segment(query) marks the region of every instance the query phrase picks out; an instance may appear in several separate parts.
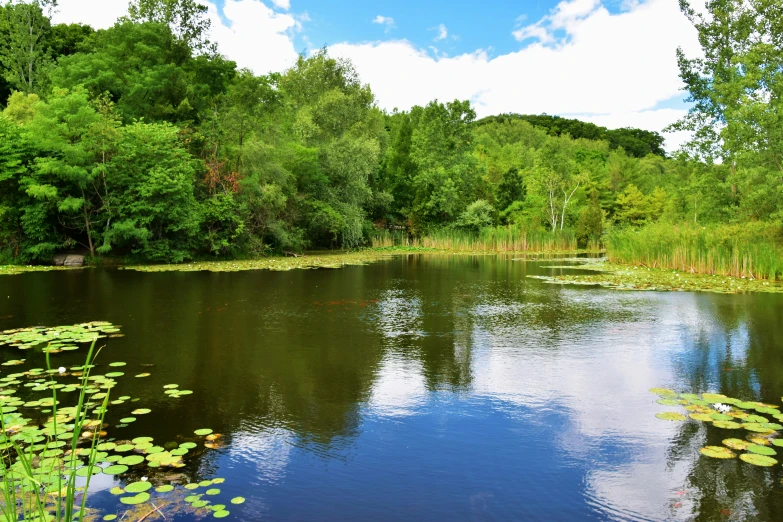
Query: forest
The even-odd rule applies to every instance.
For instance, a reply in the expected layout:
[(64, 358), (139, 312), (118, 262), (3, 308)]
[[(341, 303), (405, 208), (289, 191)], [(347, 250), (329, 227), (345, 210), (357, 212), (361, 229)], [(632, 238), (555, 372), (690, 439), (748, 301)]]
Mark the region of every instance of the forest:
[(293, 68), (263, 76), (238, 67), (210, 40), (206, 7), (193, 0), (131, 0), (127, 15), (106, 30), (50, 22), (56, 3), (50, 0), (0, 5), (0, 263), (48, 263), (56, 252), (81, 249), (95, 260), (105, 257), (172, 263), (194, 259), (239, 258), (323, 248), (347, 249), (450, 234), (481, 238), (498, 232), (563, 238), (568, 248), (606, 248), (624, 262), (690, 265), (705, 271), (731, 263), (738, 273), (775, 278), (783, 273), (779, 266), (783, 201), (783, 7), (775, 0), (711, 0), (702, 14), (682, 0), (681, 9), (698, 30), (704, 57), (675, 56), (692, 110), (671, 129), (692, 131), (694, 139), (681, 150), (667, 155), (663, 147), (665, 134), (630, 128), (613, 130), (558, 116), (506, 114), (478, 119), (470, 100), (438, 100), (403, 111), (384, 112), (350, 62), (330, 56), (326, 49), (300, 57)]

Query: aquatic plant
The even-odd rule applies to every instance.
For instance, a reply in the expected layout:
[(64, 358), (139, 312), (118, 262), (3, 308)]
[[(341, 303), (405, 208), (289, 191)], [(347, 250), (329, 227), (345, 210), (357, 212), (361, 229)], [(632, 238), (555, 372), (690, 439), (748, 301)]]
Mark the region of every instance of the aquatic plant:
[(783, 429), (783, 415), (778, 406), (754, 401), (745, 401), (714, 393), (704, 393), (700, 395), (687, 393), (678, 393), (672, 390), (663, 388), (651, 388), (651, 392), (662, 398), (656, 402), (669, 406), (680, 405), (688, 412), (687, 416), (677, 412), (668, 411), (655, 414), (659, 419), (677, 422), (692, 420), (723, 430), (743, 431), (747, 434), (745, 440), (734, 437), (722, 440), (723, 446), (704, 446), (699, 453), (711, 458), (724, 459), (732, 459), (737, 457), (736, 452), (744, 452), (738, 456), (742, 461), (756, 466), (771, 467), (779, 462), (775, 457), (778, 453), (772, 446), (783, 447), (783, 438), (779, 438)]
[[(99, 339), (122, 335), (119, 328), (107, 322), (94, 322), (53, 328), (35, 327), (0, 332), (0, 344), (23, 350), (40, 350), (46, 357), (46, 368), (33, 368), (0, 377), (0, 520), (8, 522), (23, 520), (70, 522), (95, 517), (96, 511), (87, 505), (91, 478), (99, 474), (112, 476), (125, 485), (112, 488), (110, 492), (118, 497), (118, 506), (127, 506), (124, 514), (106, 513), (102, 520), (113, 520), (130, 515), (132, 520), (140, 519), (162, 510), (155, 502), (158, 497), (172, 498), (165, 505), (169, 511), (195, 510), (220, 518), (231, 515), (224, 504), (215, 503), (201, 496), (216, 497), (222, 492), (214, 487), (202, 494), (183, 494), (187, 491), (222, 483), (223, 479), (212, 479), (193, 484), (171, 484), (157, 469), (180, 468), (185, 465), (183, 458), (201, 447), (196, 438), (177, 444), (155, 445), (153, 438), (144, 436), (128, 440), (108, 439), (106, 416), (109, 408), (138, 401), (127, 395), (112, 400), (111, 393), (124, 373), (114, 371), (101, 375), (95, 373), (96, 361), (102, 349), (96, 347)], [(68, 368), (52, 366), (50, 357), (57, 353), (78, 348), (80, 344), (89, 344), (85, 365)], [(202, 447), (208, 450), (219, 435), (207, 428), (195, 430), (196, 437), (206, 437)], [(29, 388), (29, 393), (48, 392), (50, 396), (42, 399), (28, 400), (20, 398), (20, 388)], [(134, 421), (135, 417), (123, 417), (115, 428), (121, 428)], [(113, 370), (127, 366), (125, 362), (116, 361), (107, 365)], [(145, 415), (152, 412), (147, 408), (135, 408), (133, 415)], [(12, 368), (26, 363), (26, 359), (12, 359)], [(60, 400), (74, 397), (74, 405), (66, 406)], [(126, 476), (137, 476), (144, 474), (141, 480), (125, 481)], [(126, 509), (146, 509), (142, 513)], [(178, 385), (170, 385), (172, 390), (178, 390)]]
[(640, 229), (619, 229), (612, 232), (605, 238), (607, 254), (612, 262), (655, 268), (673, 269), (684, 272), (772, 280), (783, 279), (783, 249), (779, 243), (781, 231), (777, 225), (758, 223), (704, 227), (674, 226), (665, 224), (649, 225)]

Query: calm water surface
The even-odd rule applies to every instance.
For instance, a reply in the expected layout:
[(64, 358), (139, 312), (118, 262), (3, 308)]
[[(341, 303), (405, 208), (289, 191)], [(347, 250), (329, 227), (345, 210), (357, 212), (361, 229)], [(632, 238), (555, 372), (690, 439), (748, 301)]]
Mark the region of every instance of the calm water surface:
[[(625, 293), (595, 288), (552, 286), (525, 276), (551, 273), (546, 264), (492, 256), (412, 256), (337, 270), (219, 273), (146, 273), (106, 270), (25, 274), (0, 278), (0, 330), (35, 325), (59, 325), (103, 319), (121, 325), (126, 337), (109, 340), (105, 359), (128, 361), (126, 373), (152, 372), (152, 378), (123, 380), (117, 393), (137, 396), (152, 412), (113, 436), (125, 438), (146, 435), (168, 442), (205, 426), (226, 435), (226, 447), (186, 457), (185, 475), (192, 480), (221, 476), (226, 499), (240, 494), (249, 500), (243, 506), (231, 506), (232, 520), (268, 521), (402, 520), (425, 521), (588, 520), (779, 520), (783, 511), (782, 466), (769, 469), (699, 457), (698, 448), (738, 434), (691, 423), (670, 423), (654, 418), (662, 410), (648, 388), (662, 386), (685, 392), (719, 391), (731, 396), (780, 404), (783, 387), (783, 296), (692, 293)], [(196, 393), (178, 400), (164, 398), (161, 386), (173, 382)], [(111, 477), (96, 476), (96, 492), (117, 485)], [(136, 406), (110, 410), (113, 424)], [(94, 497), (100, 504), (117, 500), (104, 490)], [(19, 358), (19, 352), (3, 349), (1, 359)], [(56, 355), (77, 363), (85, 353)]]

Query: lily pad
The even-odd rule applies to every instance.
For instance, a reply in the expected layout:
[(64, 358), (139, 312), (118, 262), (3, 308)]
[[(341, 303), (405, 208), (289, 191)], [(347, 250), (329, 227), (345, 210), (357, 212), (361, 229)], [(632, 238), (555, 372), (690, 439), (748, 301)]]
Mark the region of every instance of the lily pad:
[[(205, 436), (210, 434), (213, 433), (213, 429), (199, 429), (194, 431), (195, 435), (200, 436)], [(684, 420), (684, 416), (678, 414), (676, 414), (681, 416), (679, 417), (683, 417), (682, 420)], [(673, 419), (666, 419), (669, 420), (675, 420)]]
[(174, 490), (174, 486), (170, 485), (171, 484), (166, 484), (155, 488), (155, 491), (159, 493), (164, 493), (169, 492)]
[[(663, 420), (672, 421), (685, 421), (686, 417), (680, 413), (674, 412), (664, 412), (656, 414), (656, 417)], [(198, 431), (196, 434), (199, 435)], [(203, 430), (198, 430), (201, 431)]]
[(213, 489), (209, 489), (206, 491), (206, 495), (208, 495), (212, 496), (217, 495), (220, 493), (220, 489), (216, 488), (211, 488)]
[(130, 455), (125, 457), (118, 461), (118, 464), (125, 465), (136, 465), (141, 463), (145, 460), (143, 456), (137, 455)]
[(233, 504), (238, 505), (242, 504), (247, 500), (243, 497), (236, 497), (231, 500), (232, 505)]
[(713, 420), (710, 414), (702, 413), (693, 413), (689, 415), (692, 419), (705, 422), (712, 422)]
[(150, 499), (150, 494), (145, 492), (141, 492), (134, 496), (128, 497), (121, 497), (120, 500), (123, 504), (131, 505), (135, 505), (143, 503)]
[(130, 412), (135, 415), (140, 415), (147, 414), (151, 412), (151, 410), (146, 408), (140, 408)]
[(756, 444), (752, 444), (748, 446), (747, 451), (757, 454), (762, 455), (771, 456), (776, 455), (776, 451), (770, 447)]
[(229, 516), (230, 512), (226, 510), (220, 510), (222, 511), (218, 511), (214, 512), (213, 517), (216, 518), (224, 518)]
[(658, 404), (668, 406), (675, 406), (687, 404), (687, 401), (680, 399), (675, 399), (663, 398), (656, 401)]
[(742, 427), (740, 423), (735, 422), (731, 421), (715, 421), (713, 424), (715, 427), (725, 429), (739, 429)]
[(736, 454), (727, 448), (722, 446), (708, 446), (701, 448), (700, 453), (706, 456), (713, 458), (724, 459), (728, 459), (736, 457)]
[(125, 488), (126, 492), (131, 493), (139, 493), (144, 492), (149, 490), (153, 486), (149, 482), (143, 481), (138, 481), (127, 485)]
[(739, 439), (734, 438), (730, 438), (722, 441), (724, 445), (734, 450), (741, 451), (746, 450), (750, 443), (746, 441)]
[(651, 388), (649, 391), (662, 397), (667, 398), (672, 398), (677, 397), (677, 393), (673, 390), (662, 388)]
[(103, 470), (104, 473), (108, 475), (115, 475), (120, 474), (126, 472), (129, 468), (125, 465), (116, 464), (108, 467)]
[(771, 457), (757, 454), (753, 453), (745, 453), (740, 455), (740, 459), (750, 464), (758, 466), (766, 467), (770, 467), (775, 465), (778, 461)]

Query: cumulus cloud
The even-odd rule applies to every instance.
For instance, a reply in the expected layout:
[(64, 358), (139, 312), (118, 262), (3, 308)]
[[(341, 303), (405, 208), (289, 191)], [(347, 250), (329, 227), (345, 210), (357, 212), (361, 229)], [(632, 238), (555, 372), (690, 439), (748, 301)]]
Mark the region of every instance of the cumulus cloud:
[(128, 0), (59, 0), (57, 11), (52, 18), (55, 23), (80, 23), (87, 24), (97, 29), (107, 28), (113, 26), (118, 17), (127, 14)]
[(433, 99), (448, 100), (456, 98), (472, 100), (480, 116), (508, 112), (580, 115), (610, 124), (615, 122), (658, 131), (678, 118), (682, 111), (655, 109), (658, 104), (682, 94), (675, 56), (677, 46), (683, 46), (688, 54), (695, 54), (699, 49), (695, 31), (671, 0), (648, 0), (618, 14), (612, 14), (597, 0), (573, 0), (561, 2), (548, 16), (513, 33), (516, 38), (529, 41), (518, 51), (494, 57), (482, 50), (451, 57), (433, 56), (406, 40), (359, 43), (341, 43), (329, 47), (333, 55), (349, 58), (354, 62), (363, 80), (371, 85), (382, 107), (406, 109)]
[[(211, 39), (218, 43), (221, 52), (234, 61), (241, 67), (248, 68), (259, 74), (287, 69), (294, 64), (298, 55), (293, 44), (293, 34), (301, 28), (301, 22), (291, 14), (276, 12), (259, 0), (224, 0), (221, 17), (215, 4), (209, 1), (209, 15), (212, 21)], [(284, 2), (277, 0), (275, 4)]]
[(387, 32), (391, 29), (395, 27), (395, 22), (393, 18), (380, 15), (377, 15), (372, 21), (372, 23), (386, 26), (385, 27), (385, 31)]
[(281, 9), (286, 10), (290, 9), (290, 0), (271, 0), (273, 4), (277, 7)]

